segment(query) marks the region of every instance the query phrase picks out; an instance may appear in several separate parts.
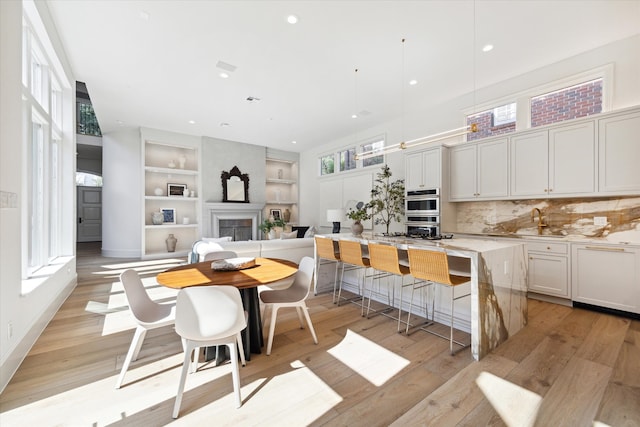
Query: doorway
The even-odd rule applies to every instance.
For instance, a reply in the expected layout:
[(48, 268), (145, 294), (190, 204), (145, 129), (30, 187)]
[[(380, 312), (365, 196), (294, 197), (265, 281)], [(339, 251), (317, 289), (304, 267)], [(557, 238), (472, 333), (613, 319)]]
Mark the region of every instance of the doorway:
[(77, 186), (77, 242), (94, 242), (102, 240), (102, 222), (101, 218), (102, 210), (102, 187), (97, 187)]

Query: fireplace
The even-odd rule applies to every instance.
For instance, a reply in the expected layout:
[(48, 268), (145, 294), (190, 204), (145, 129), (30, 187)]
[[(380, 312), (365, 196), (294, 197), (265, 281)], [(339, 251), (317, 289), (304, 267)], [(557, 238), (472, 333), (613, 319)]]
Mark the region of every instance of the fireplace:
[(231, 236), (235, 241), (246, 240), (259, 240), (260, 236), (258, 226), (262, 221), (262, 215), (263, 205), (248, 203), (204, 203), (205, 217), (209, 218), (208, 224), (208, 229), (202, 231), (205, 237), (220, 237)]

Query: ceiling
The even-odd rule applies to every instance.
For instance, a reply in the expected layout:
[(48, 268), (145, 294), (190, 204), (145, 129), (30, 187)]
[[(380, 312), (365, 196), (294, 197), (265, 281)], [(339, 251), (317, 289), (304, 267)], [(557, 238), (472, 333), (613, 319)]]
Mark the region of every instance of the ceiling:
[[(272, 147), (292, 151), (301, 151), (403, 115), (415, 108), (427, 109), (452, 98), (640, 32), (640, 0), (579, 1), (575, 0), (493, 1), (488, 0), (404, 1), (139, 1), (48, 0), (48, 5), (77, 80), (86, 82), (103, 134), (127, 127), (148, 127)], [(223, 80), (219, 61), (237, 67)], [(294, 26), (285, 19), (290, 13), (300, 17)], [(495, 45), (493, 50), (483, 54), (482, 47), (487, 44)], [(407, 85), (412, 78), (417, 80), (417, 85)]]

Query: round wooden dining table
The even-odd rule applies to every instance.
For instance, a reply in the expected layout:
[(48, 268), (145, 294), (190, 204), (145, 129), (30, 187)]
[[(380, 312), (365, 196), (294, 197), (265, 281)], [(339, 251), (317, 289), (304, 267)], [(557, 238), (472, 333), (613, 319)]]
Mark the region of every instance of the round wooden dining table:
[[(172, 288), (177, 289), (193, 286), (218, 286), (223, 285), (234, 286), (240, 289), (244, 308), (248, 313), (248, 320), (246, 332), (242, 334), (246, 360), (250, 360), (250, 353), (259, 354), (264, 343), (263, 339), (258, 290), (258, 286), (272, 284), (289, 279), (298, 271), (297, 263), (282, 259), (256, 257), (254, 267), (238, 270), (213, 270), (212, 261), (208, 261), (183, 265), (171, 268), (157, 275), (157, 282), (161, 285)], [(212, 356), (207, 354), (207, 360), (212, 360)], [(220, 351), (217, 356), (220, 358)]]

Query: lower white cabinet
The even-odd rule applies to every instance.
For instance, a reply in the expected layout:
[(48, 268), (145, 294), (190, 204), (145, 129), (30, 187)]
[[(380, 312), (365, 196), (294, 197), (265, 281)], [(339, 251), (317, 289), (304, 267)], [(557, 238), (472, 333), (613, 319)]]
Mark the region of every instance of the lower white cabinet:
[(571, 296), (569, 264), (568, 259), (568, 244), (564, 243), (536, 242), (527, 242), (528, 262), (528, 290), (535, 293), (564, 298), (570, 298)]
[(626, 247), (607, 245), (594, 245), (572, 244), (572, 297), (573, 301), (635, 313), (640, 313), (640, 248)]

